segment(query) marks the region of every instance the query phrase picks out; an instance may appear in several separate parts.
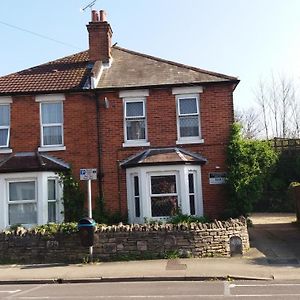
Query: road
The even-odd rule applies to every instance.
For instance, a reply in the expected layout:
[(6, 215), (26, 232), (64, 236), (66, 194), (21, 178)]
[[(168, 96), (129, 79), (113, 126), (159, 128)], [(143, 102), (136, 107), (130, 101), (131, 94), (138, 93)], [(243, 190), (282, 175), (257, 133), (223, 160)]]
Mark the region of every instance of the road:
[(300, 299), (300, 282), (268, 281), (214, 281), (208, 282), (184, 281), (176, 282), (132, 282), (110, 283), (91, 283), (69, 284), (51, 284), (29, 285), (0, 285), (0, 299), (22, 300), (65, 299), (83, 300), (94, 299), (122, 300), (143, 299), (151, 300), (160, 299), (167, 300), (182, 299), (186, 300), (203, 299), (269, 299), (275, 300), (290, 299)]

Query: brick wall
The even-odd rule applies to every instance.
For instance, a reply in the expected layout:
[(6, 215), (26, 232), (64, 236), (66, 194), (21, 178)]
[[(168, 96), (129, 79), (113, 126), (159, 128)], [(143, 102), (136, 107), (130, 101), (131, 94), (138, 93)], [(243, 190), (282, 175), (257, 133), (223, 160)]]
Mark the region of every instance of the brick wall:
[[(218, 171), (226, 171), (225, 158), (230, 126), (233, 120), (232, 85), (224, 83), (206, 86), (200, 96), (200, 109), (202, 135), (205, 140), (204, 144), (192, 145), (180, 145), (186, 149), (200, 153), (208, 159), (208, 163), (202, 167), (202, 178), (204, 209), (204, 214), (214, 218), (221, 214), (224, 208), (226, 197), (223, 185), (209, 185), (209, 172)], [(121, 148), (124, 141), (123, 116), (123, 102), (117, 91), (99, 94), (99, 106), (100, 136), (102, 143), (101, 155), (103, 174), (103, 193), (107, 208), (113, 212), (118, 211), (120, 207), (124, 214), (127, 210), (125, 171), (118, 167), (118, 162), (142, 150), (144, 148)], [(62, 159), (71, 164), (74, 174), (78, 178), (80, 168), (97, 168), (99, 162), (98, 158), (96, 105), (92, 95), (88, 93), (74, 93), (66, 95), (66, 99), (63, 103), (64, 107), (64, 137), (66, 150), (48, 153)], [(148, 136), (151, 147), (159, 147), (176, 146), (177, 134), (175, 97), (172, 93), (171, 88), (150, 89), (150, 94), (147, 98), (147, 118)], [(11, 147), (14, 152), (23, 151), (36, 151), (40, 145), (40, 136), (39, 103), (35, 102), (34, 96), (19, 96), (13, 98), (11, 113)], [(93, 199), (98, 195), (98, 182), (92, 181)], [(107, 110), (104, 106), (104, 97), (109, 98), (110, 106)], [(85, 190), (85, 184), (81, 185)]]
[[(242, 218), (225, 222), (215, 221), (214, 223), (200, 224), (188, 224), (174, 225), (170, 224), (160, 225), (129, 225), (107, 226), (99, 226), (95, 233), (94, 260), (104, 260), (121, 259), (125, 257), (132, 258), (160, 258), (171, 252), (178, 254), (181, 257), (202, 257), (223, 256), (228, 257), (231, 255), (230, 238), (237, 237), (241, 239), (242, 253), (246, 252), (249, 248), (249, 239), (247, 229), (246, 220)], [(52, 236), (36, 234), (32, 231), (27, 231), (23, 229), (19, 229), (14, 233), (0, 233), (0, 262), (15, 263), (42, 263), (65, 262), (82, 262), (87, 256), (90, 250), (81, 246), (78, 233), (66, 234), (57, 234)]]

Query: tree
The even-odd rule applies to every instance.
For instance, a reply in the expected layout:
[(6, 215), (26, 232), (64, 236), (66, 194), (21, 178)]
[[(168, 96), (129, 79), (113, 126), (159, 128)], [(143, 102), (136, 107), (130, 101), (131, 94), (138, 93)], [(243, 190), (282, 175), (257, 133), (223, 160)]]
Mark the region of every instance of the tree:
[(246, 216), (252, 211), (254, 203), (260, 200), (263, 194), (264, 185), (277, 159), (277, 155), (268, 142), (264, 141), (244, 139), (241, 133), (241, 127), (238, 123), (234, 123), (232, 127), (230, 141), (228, 146), (227, 155), (228, 174), (227, 177), (227, 185), (229, 196), (229, 200), (227, 209), (225, 213), (227, 217), (236, 217), (242, 215)]
[(258, 111), (251, 107), (251, 108), (243, 110), (236, 111), (235, 114), (235, 121), (241, 124), (242, 128), (242, 134), (244, 138), (248, 139), (252, 139), (258, 137), (259, 135), (263, 130), (259, 117)]
[(272, 74), (269, 82), (259, 81), (258, 86), (255, 92), (256, 101), (260, 110), (262, 120), (264, 125), (265, 137), (267, 139), (274, 137), (287, 138), (300, 138), (300, 122), (299, 118), (300, 114), (300, 108), (299, 103), (300, 101), (297, 97), (296, 89), (293, 80), (283, 75), (275, 76)]

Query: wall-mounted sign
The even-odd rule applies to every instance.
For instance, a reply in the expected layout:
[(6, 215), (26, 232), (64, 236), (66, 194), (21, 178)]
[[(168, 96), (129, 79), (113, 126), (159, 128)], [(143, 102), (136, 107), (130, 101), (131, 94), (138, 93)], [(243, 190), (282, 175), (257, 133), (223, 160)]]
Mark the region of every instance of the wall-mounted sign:
[(227, 176), (226, 172), (213, 172), (209, 173), (209, 184), (225, 184), (226, 182), (226, 176)]
[(80, 180), (96, 180), (97, 178), (97, 169), (80, 169)]

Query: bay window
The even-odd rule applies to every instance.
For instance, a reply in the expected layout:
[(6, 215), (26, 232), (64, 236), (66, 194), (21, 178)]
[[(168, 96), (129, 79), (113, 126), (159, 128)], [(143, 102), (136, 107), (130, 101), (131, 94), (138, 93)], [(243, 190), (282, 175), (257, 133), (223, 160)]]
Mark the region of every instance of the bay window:
[(145, 220), (152, 221), (165, 221), (180, 212), (183, 214), (203, 216), (202, 186), (201, 179), (201, 167), (198, 165), (175, 165), (171, 165), (143, 166), (130, 168), (126, 168), (127, 196), (129, 222), (134, 223), (144, 223)]

